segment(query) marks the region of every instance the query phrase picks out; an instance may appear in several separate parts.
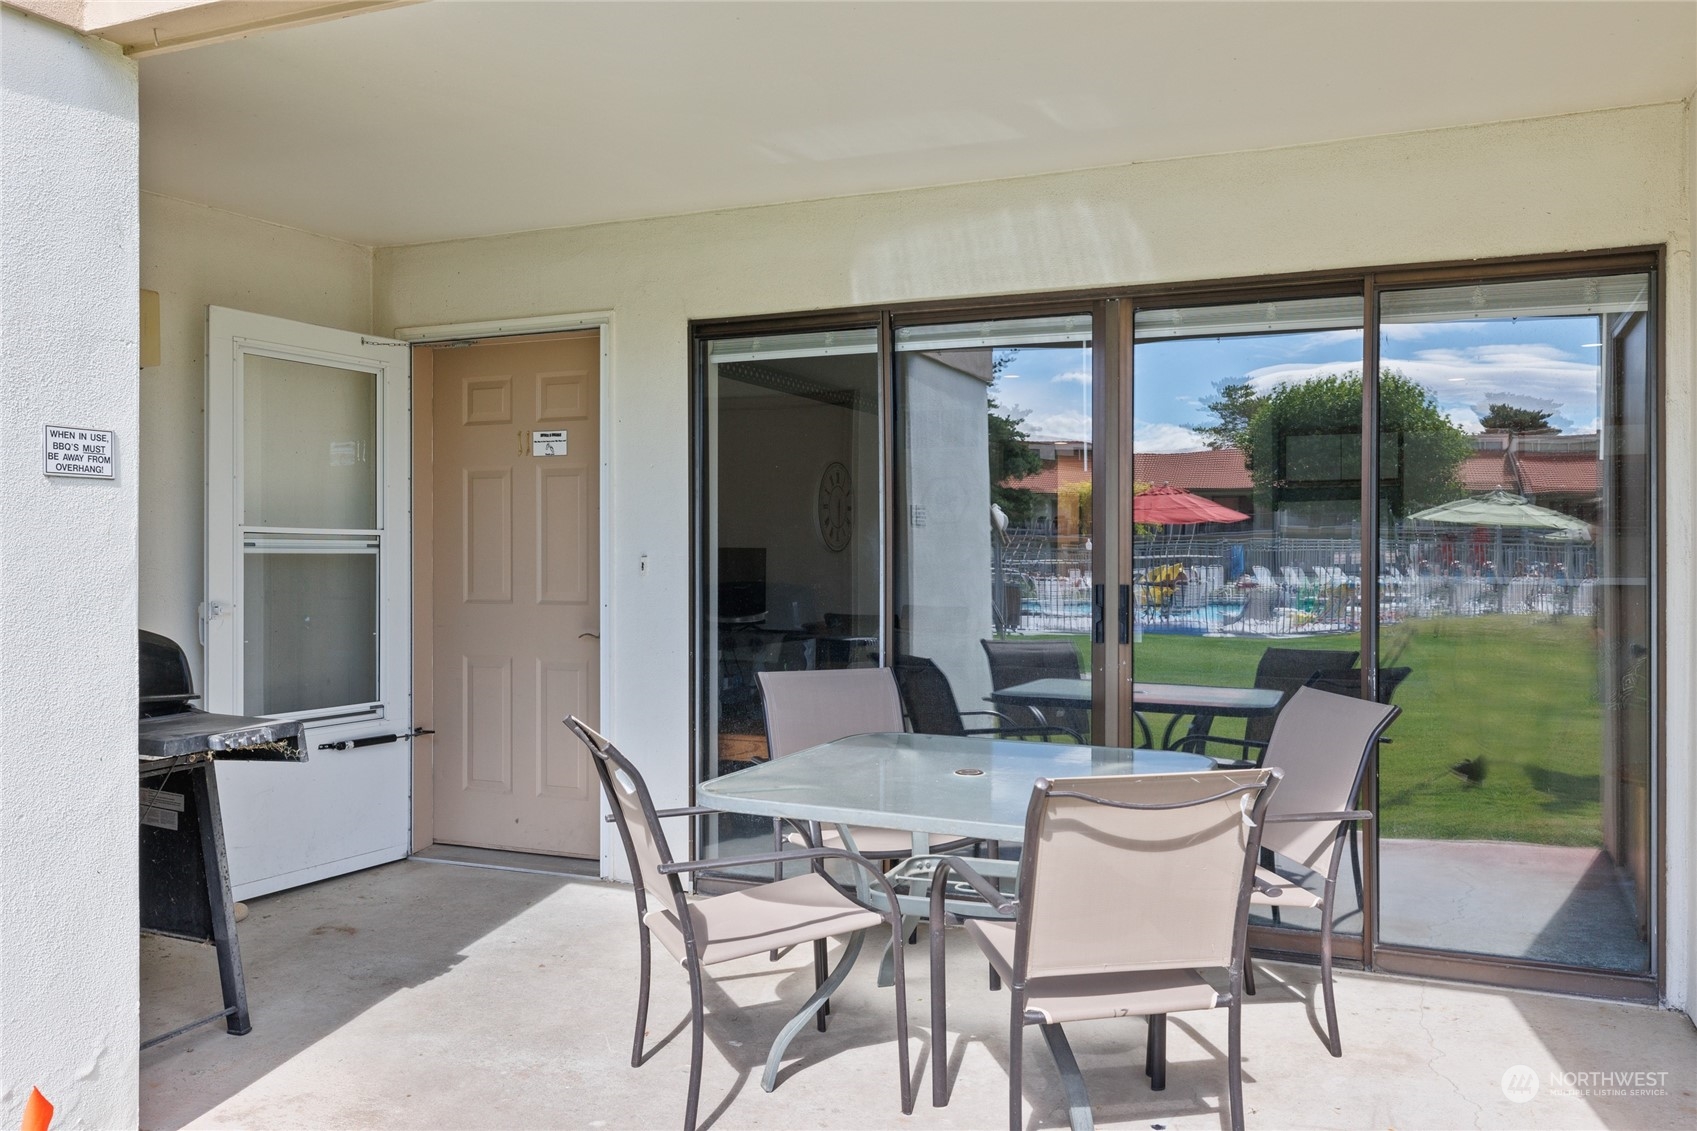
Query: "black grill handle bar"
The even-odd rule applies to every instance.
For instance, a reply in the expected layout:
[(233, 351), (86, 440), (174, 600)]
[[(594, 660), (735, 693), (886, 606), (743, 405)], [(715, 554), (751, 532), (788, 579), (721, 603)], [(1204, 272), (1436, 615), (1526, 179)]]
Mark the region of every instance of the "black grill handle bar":
[(372, 735), (354, 739), (318, 744), (317, 750), (342, 750), (395, 743), (401, 741), (408, 741), (419, 736), (435, 734), (433, 730), (420, 727), (416, 727), (408, 732)]

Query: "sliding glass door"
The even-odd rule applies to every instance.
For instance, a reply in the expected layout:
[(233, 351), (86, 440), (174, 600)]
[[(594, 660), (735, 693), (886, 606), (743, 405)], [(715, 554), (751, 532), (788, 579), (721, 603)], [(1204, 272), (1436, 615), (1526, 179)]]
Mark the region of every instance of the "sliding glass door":
[[(1067, 300), (851, 313), (834, 329), (703, 332), (698, 383), (700, 774), (711, 777), (767, 756), (756, 676), (766, 670), (878, 665), (932, 676), (941, 714), (907, 710), (912, 730), (1058, 727), (1049, 740), (1167, 746), (1201, 735), (1214, 755), (1254, 753), (1288, 696), (1308, 682), (1397, 705), (1402, 712), (1368, 769), (1362, 800), (1377, 812), (1352, 841), (1334, 901), (1341, 953), (1382, 968), (1642, 997), (1655, 991), (1657, 910), (1656, 302), (1653, 258), (1625, 255), (1492, 268), (1446, 268)], [(1257, 917), (1256, 945), (1311, 952), (1314, 913)], [(771, 830), (722, 822), (706, 846)], [(1180, 705), (1212, 700), (1214, 717)]]
[[(883, 654), (882, 563), (881, 389), (876, 328), (852, 328), (727, 339), (705, 342), (699, 430), (698, 644), (703, 778), (729, 772), (767, 757), (766, 732), (758, 681), (761, 671), (877, 666)], [(709, 822), (704, 849), (722, 856), (771, 848), (771, 822), (725, 817)]]
[[(995, 693), (1042, 676), (1075, 680), (1091, 671), (1092, 617), (1096, 593), (1093, 557), (1093, 362), (1090, 314), (903, 327), (894, 332), (896, 409), (895, 653), (911, 664), (934, 664), (948, 681), (957, 713), (972, 712), (961, 725), (973, 728), (1054, 724), (1089, 738), (1093, 716), (1088, 706), (1055, 704), (1037, 708), (993, 701)], [(939, 725), (921, 718), (918, 730)]]
[[(1133, 520), (1128, 541), (1134, 679), (1138, 684), (1256, 688), (1286, 696), (1316, 676), (1338, 685), (1358, 682), (1361, 643), (1362, 297), (1355, 294), (1220, 305), (1138, 309), (1134, 321), (1132, 468)], [(1167, 746), (1193, 730), (1207, 733), (1206, 752), (1222, 758), (1252, 757), (1270, 734), (1276, 714), (1209, 720), (1143, 711), (1144, 741)], [(1353, 856), (1335, 902), (1337, 934), (1360, 934), (1360, 863)], [(1318, 929), (1315, 911), (1282, 912), (1282, 927)], [(1257, 910), (1256, 922), (1273, 923)]]
[[(1650, 872), (1653, 654), (1652, 426), (1650, 276), (1629, 274), (1386, 291), (1380, 298), (1381, 416), (1379, 679), (1398, 683), (1403, 712), (1379, 761), (1380, 938), (1383, 944), (1626, 973), (1649, 971), (1653, 894)], [(1454, 427), (1448, 435), (1417, 436), (1392, 421), (1399, 400), (1427, 404)]]

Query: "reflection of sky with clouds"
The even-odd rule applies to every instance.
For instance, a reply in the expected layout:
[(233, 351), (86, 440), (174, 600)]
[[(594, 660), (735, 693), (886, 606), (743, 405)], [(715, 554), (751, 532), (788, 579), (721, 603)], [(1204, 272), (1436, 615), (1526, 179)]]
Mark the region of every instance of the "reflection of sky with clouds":
[[(1550, 424), (1569, 434), (1595, 432), (1599, 423), (1600, 319), (1590, 316), (1396, 325), (1383, 327), (1382, 362), (1428, 389), (1448, 418), (1468, 433), (1480, 431), (1479, 418), (1493, 402), (1550, 412)], [(1185, 451), (1206, 446), (1193, 428), (1210, 420), (1203, 406), (1218, 385), (1246, 380), (1261, 391), (1361, 366), (1361, 331), (1340, 331), (1150, 342), (1136, 346), (1135, 446), (1138, 451)], [(1025, 429), (1033, 439), (1085, 439), (1090, 437), (1089, 349), (1033, 347), (1013, 351), (992, 391), (1003, 409), (1025, 417)]]

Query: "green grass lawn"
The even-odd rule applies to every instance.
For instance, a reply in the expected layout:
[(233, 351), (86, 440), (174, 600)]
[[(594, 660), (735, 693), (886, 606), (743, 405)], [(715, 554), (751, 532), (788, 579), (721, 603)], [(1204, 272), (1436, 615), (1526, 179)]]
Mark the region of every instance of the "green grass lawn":
[[(1403, 710), (1380, 753), (1380, 834), (1387, 837), (1498, 840), (1589, 846), (1601, 844), (1600, 779), (1604, 714), (1598, 695), (1597, 647), (1589, 617), (1540, 624), (1519, 615), (1414, 620), (1383, 630), (1384, 664), (1413, 668), (1393, 700)], [(1265, 647), (1351, 647), (1352, 636), (1277, 641), (1147, 634), (1134, 650), (1135, 678), (1145, 681), (1249, 686)], [(1477, 786), (1466, 782), (1450, 767), (1481, 756), (1486, 759), (1487, 775)], [(1241, 724), (1222, 719), (1215, 733), (1241, 733)], [(1087, 665), (1086, 639), (1075, 638)], [(1163, 719), (1151, 719), (1158, 737)]]

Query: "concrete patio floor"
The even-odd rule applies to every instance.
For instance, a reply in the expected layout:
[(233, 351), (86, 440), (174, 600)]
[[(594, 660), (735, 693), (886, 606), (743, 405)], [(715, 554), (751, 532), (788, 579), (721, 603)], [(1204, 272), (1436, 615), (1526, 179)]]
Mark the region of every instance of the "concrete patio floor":
[[(409, 860), (254, 901), (240, 931), (255, 1028), (242, 1038), (209, 1026), (143, 1052), (140, 1103), (143, 1128), (673, 1128), (681, 1125), (688, 1058), (686, 979), (671, 963), (656, 958), (649, 1061), (639, 1070), (627, 1064), (638, 974), (631, 890), (596, 880)], [(1338, 976), (1344, 1059), (1329, 1058), (1317, 1037), (1313, 968), (1261, 963), (1261, 991), (1244, 1009), (1245, 1118), (1249, 1128), (1683, 1128), (1697, 1126), (1697, 1032), (1683, 1014), (1639, 1006), (1348, 973)], [(829, 1033), (798, 1036), (775, 1093), (760, 1091), (759, 1074), (770, 1039), (811, 987), (810, 956), (793, 952), (774, 965), (761, 956), (723, 965), (710, 989), (701, 1123), (716, 1128), (996, 1128), (1006, 1125), (1006, 994), (990, 993), (970, 942), (951, 931), (949, 1059), (956, 1078), (949, 1107), (931, 1108), (929, 1073), (919, 1071), (915, 1113), (900, 1115), (890, 993), (873, 985), (876, 963), (865, 957), (835, 1000)], [(1222, 1127), (1224, 1013), (1172, 1017), (1168, 1089), (1153, 1094), (1142, 1074), (1143, 1026), (1137, 1019), (1069, 1027), (1101, 1126), (1160, 1128)], [(159, 1033), (216, 1007), (219, 987), (211, 948), (147, 936), (142, 945), (142, 1032)], [(1033, 1031), (1026, 1042), (1026, 1127), (1066, 1127), (1065, 1110), (1049, 1054)], [(908, 949), (915, 1064), (929, 1052), (924, 945)], [(1641, 1094), (1551, 1073), (1661, 1072)], [(1524, 1103), (1506, 1097), (1502, 1077), (1516, 1064), (1534, 1070), (1540, 1090)]]

